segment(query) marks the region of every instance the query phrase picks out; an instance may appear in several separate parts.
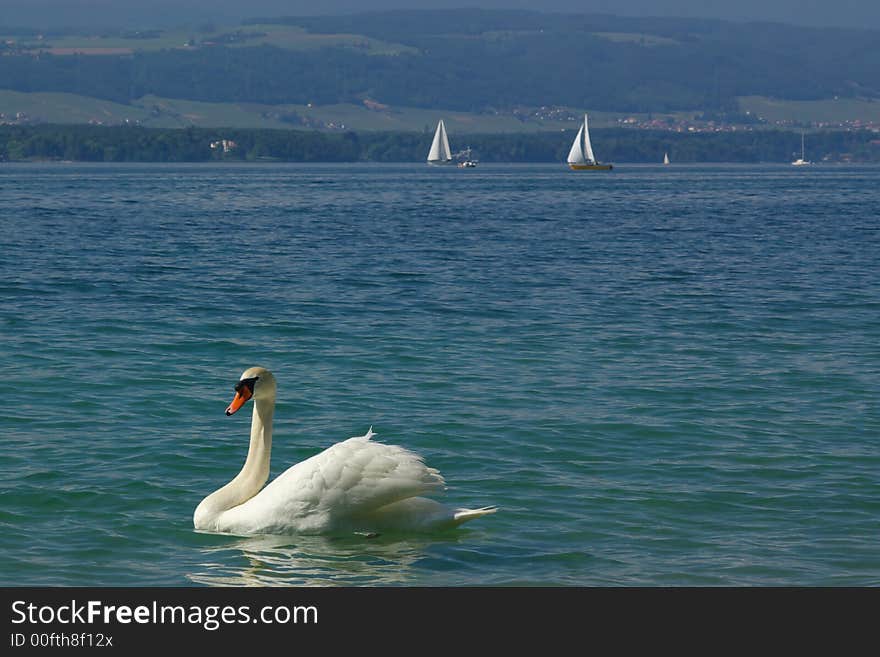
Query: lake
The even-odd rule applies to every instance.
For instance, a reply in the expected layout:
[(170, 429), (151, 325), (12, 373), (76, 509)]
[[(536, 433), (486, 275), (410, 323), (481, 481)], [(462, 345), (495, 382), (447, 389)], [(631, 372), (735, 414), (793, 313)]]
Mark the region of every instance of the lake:
[[(5, 391), (0, 421), (0, 584), (49, 586), (376, 585), (425, 586), (877, 586), (880, 582), (880, 166), (616, 166), (613, 172), (570, 172), (562, 165), (485, 165), (465, 170), (409, 165), (96, 165), (0, 164), (0, 363)], [(443, 501), (455, 506), (499, 505), (499, 512), (437, 535), (235, 537), (194, 532), (191, 514), (201, 499), (236, 475), (246, 455), (250, 412), (224, 417), (237, 377), (250, 365), (268, 366), (279, 380), (271, 477), (338, 441), (374, 429), (377, 439), (417, 451), (447, 479)]]

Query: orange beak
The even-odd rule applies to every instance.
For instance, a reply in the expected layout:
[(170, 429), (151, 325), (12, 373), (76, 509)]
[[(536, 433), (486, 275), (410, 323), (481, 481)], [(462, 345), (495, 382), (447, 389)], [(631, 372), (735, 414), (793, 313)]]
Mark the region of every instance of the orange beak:
[(251, 398), (253, 394), (251, 390), (248, 386), (241, 386), (241, 389), (237, 391), (232, 401), (226, 410), (226, 416), (230, 416), (236, 412)]

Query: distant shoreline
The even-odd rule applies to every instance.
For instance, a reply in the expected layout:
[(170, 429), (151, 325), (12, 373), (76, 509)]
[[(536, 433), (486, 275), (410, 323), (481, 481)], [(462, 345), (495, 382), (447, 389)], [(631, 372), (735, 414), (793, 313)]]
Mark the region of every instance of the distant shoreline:
[[(44, 124), (36, 125), (0, 125), (0, 162), (43, 161), (99, 162), (416, 162), (424, 161), (430, 145), (431, 134), (414, 132), (327, 132), (276, 129), (150, 128), (135, 126), (98, 126), (67, 124)], [(755, 132), (689, 133), (611, 128), (592, 131), (593, 145), (598, 157), (604, 162), (659, 163), (667, 151), (673, 164), (696, 163), (786, 163), (800, 153), (800, 131), (770, 130)], [(516, 163), (564, 162), (572, 136), (567, 132), (476, 134), (461, 137), (452, 145), (453, 151), (469, 147), (481, 162)], [(845, 163), (880, 162), (880, 133), (870, 130), (834, 130), (809, 133), (805, 153), (812, 162)]]

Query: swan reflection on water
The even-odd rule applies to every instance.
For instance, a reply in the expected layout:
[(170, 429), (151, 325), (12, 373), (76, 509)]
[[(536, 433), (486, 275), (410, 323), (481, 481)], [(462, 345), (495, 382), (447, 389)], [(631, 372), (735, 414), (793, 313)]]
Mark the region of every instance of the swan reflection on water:
[(187, 579), (196, 584), (211, 586), (376, 586), (415, 585), (418, 575), (415, 567), (420, 560), (430, 557), (428, 550), (430, 545), (439, 542), (459, 542), (455, 536), (409, 537), (346, 537), (257, 535), (252, 537), (236, 538), (231, 542), (202, 548), (204, 557), (199, 570), (187, 575)]

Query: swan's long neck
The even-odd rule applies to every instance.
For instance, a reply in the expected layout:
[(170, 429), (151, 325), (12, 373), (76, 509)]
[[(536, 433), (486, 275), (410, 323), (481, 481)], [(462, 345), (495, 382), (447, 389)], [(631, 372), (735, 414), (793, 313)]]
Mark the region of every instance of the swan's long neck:
[(215, 522), (222, 513), (247, 501), (259, 492), (269, 476), (272, 439), (272, 428), (275, 402), (272, 398), (255, 400), (251, 426), (250, 442), (246, 460), (241, 470), (233, 480), (204, 499), (197, 508), (194, 515), (194, 524), (197, 529), (216, 529)]

